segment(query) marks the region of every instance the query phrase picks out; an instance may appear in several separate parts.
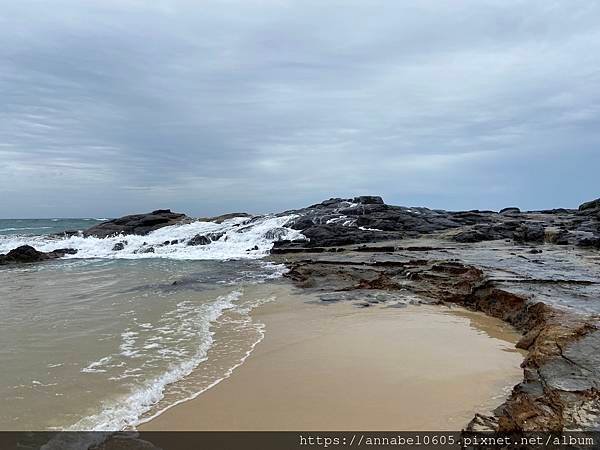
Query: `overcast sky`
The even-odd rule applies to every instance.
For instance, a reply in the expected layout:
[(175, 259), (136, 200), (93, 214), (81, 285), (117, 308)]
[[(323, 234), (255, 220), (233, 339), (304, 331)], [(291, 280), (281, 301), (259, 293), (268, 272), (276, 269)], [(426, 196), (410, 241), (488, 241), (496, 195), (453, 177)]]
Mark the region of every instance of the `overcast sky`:
[(165, 207), (199, 216), (237, 210), (264, 212), (303, 206), (334, 196), (381, 194), (388, 203), (449, 209), (495, 209), (515, 205), (525, 209), (573, 206), (600, 195), (600, 1), (482, 1), (266, 0), (212, 1), (56, 0), (50, 1), (0, 0), (0, 217), (48, 217), (113, 216)]

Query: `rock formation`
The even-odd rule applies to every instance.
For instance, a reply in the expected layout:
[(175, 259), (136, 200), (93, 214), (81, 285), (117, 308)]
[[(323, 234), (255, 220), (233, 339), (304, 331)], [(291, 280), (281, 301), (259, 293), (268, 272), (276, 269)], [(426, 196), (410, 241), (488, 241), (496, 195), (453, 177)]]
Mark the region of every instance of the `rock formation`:
[(78, 251), (74, 249), (58, 249), (51, 252), (44, 252), (38, 251), (30, 245), (23, 245), (12, 250), (5, 254), (0, 254), (0, 265), (23, 263), (30, 263), (44, 261), (52, 259), (60, 258), (68, 254), (74, 254)]
[(84, 231), (84, 237), (94, 237), (103, 238), (123, 234), (146, 235), (152, 231), (159, 229), (163, 227), (191, 221), (191, 219), (184, 214), (171, 212), (168, 208), (163, 210), (156, 210), (150, 213), (142, 214), (130, 215), (100, 223)]
[[(452, 212), (391, 206), (378, 202), (361, 203), (361, 199), (332, 199), (296, 212), (297, 216), (290, 225), (301, 230), (311, 240), (275, 243), (271, 259), (289, 266), (287, 277), (298, 287), (317, 294), (322, 302), (349, 301), (362, 309), (378, 305), (401, 307), (411, 304), (457, 304), (506, 321), (524, 333), (517, 346), (528, 351), (523, 366), (523, 381), (515, 387), (507, 400), (490, 415), (476, 414), (466, 429), (473, 431), (497, 431), (504, 432), (594, 430), (600, 427), (600, 264), (597, 251), (600, 238), (600, 201), (587, 202), (577, 210), (519, 211), (512, 207), (500, 213), (485, 211)], [(366, 238), (366, 232), (373, 233), (373, 239)]]
[(600, 199), (582, 204), (577, 211), (564, 209), (522, 212), (516, 207), (505, 208), (499, 212), (474, 210), (457, 212), (431, 209), (420, 207), (407, 207), (386, 205), (380, 197), (364, 196), (350, 199), (333, 198), (299, 210), (287, 211), (283, 214), (294, 214), (298, 216), (288, 226), (301, 231), (309, 240), (305, 244), (286, 242), (277, 243), (276, 248), (318, 247), (355, 244), (385, 240), (409, 238), (435, 234), (462, 243), (471, 243), (506, 239), (518, 242), (552, 242), (558, 244), (600, 248)]

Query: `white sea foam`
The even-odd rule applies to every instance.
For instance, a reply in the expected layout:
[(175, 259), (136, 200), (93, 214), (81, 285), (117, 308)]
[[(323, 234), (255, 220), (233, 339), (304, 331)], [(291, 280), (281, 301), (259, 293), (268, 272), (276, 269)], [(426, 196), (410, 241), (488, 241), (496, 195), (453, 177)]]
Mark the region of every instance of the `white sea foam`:
[[(242, 319), (236, 321), (253, 328), (257, 333), (256, 339), (252, 342), (235, 363), (219, 376), (203, 387), (174, 402), (153, 409), (163, 397), (163, 392), (168, 385), (176, 382), (188, 375), (201, 363), (206, 359), (206, 355), (212, 344), (212, 333), (209, 343), (199, 350), (195, 359), (170, 370), (162, 376), (157, 378), (154, 383), (146, 388), (139, 388), (128, 397), (112, 405), (107, 405), (101, 413), (85, 418), (63, 431), (94, 431), (79, 433), (59, 433), (49, 442), (42, 447), (43, 450), (75, 450), (100, 444), (110, 437), (112, 430), (132, 430), (133, 434), (137, 425), (148, 422), (174, 406), (193, 399), (215, 386), (232, 375), (236, 368), (242, 365), (260, 342), (264, 339), (265, 327), (264, 323), (254, 322), (249, 314), (253, 309), (263, 304), (274, 300), (274, 297), (254, 299), (239, 305), (235, 305), (235, 301), (242, 295), (242, 291), (235, 291), (216, 300), (219, 306), (215, 307), (209, 319), (212, 324), (227, 310), (234, 308), (235, 312), (243, 315)], [(99, 434), (98, 431), (107, 431)]]
[[(235, 290), (228, 294), (219, 297), (212, 304), (205, 304), (192, 318), (184, 319), (180, 327), (202, 335), (203, 339), (193, 355), (172, 365), (169, 369), (149, 382), (137, 386), (128, 396), (113, 401), (109, 404), (104, 404), (102, 410), (96, 414), (84, 418), (66, 429), (70, 431), (111, 431), (124, 429), (138, 424), (141, 416), (148, 411), (163, 398), (163, 394), (165, 387), (180, 380), (191, 373), (200, 363), (206, 360), (206, 356), (213, 343), (213, 338), (210, 329), (211, 324), (221, 316), (225, 311), (234, 307), (236, 301), (242, 294), (242, 290)], [(111, 360), (106, 357), (92, 364), (95, 371), (100, 370), (102, 364)], [(129, 330), (123, 333), (123, 340), (129, 345), (133, 336)], [(187, 302), (182, 302), (178, 305), (178, 309), (188, 309)], [(137, 376), (130, 370), (123, 374), (129, 378)]]
[(380, 232), (384, 230), (382, 230), (373, 228), (361, 227), (363, 226), (359, 227), (360, 230), (367, 231), (373, 231)]
[[(197, 260), (202, 259), (222, 260), (244, 258), (259, 258), (267, 254), (276, 240), (291, 239), (304, 239), (303, 235), (298, 231), (283, 226), (296, 216), (291, 215), (282, 217), (268, 216), (251, 219), (239, 217), (228, 220), (221, 223), (196, 221), (192, 223), (164, 227), (144, 236), (131, 235), (111, 237), (102, 239), (91, 237), (74, 236), (63, 238), (44, 236), (0, 236), (0, 253), (5, 253), (12, 249), (22, 245), (30, 245), (41, 251), (47, 252), (61, 248), (73, 248), (78, 250), (76, 255), (67, 255), (65, 258), (108, 258), (131, 259), (154, 258), (185, 259)], [(214, 240), (207, 245), (187, 245), (189, 240), (198, 235), (206, 235), (210, 233), (223, 234), (220, 238)], [(123, 250), (113, 250), (116, 243), (123, 243)]]
[(236, 369), (243, 364), (253, 351), (258, 344), (264, 339), (265, 333), (265, 325), (262, 323), (253, 323), (252, 318), (248, 315), (253, 309), (261, 305), (275, 300), (275, 297), (257, 299), (253, 302), (250, 302), (244, 306), (240, 306), (236, 308), (237, 312), (241, 313), (246, 315), (244, 322), (253, 324), (255, 329), (258, 333), (257, 339), (251, 343), (249, 347), (237, 363), (232, 366), (220, 377), (216, 379), (211, 383), (201, 389), (194, 392), (188, 396), (170, 404), (150, 415), (145, 416), (139, 420), (137, 425), (150, 421), (171, 408), (180, 404), (196, 398), (203, 393), (217, 385), (231, 376)]

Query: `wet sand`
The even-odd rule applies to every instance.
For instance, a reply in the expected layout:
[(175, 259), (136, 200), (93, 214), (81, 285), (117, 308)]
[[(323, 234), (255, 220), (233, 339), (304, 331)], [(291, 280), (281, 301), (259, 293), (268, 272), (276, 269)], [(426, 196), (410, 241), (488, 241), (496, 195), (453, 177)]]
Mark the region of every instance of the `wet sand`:
[(248, 358), (231, 376), (194, 399), (172, 408), (138, 428), (147, 431), (170, 430), (456, 430), (466, 425), (475, 412), (487, 412), (499, 405), (523, 375), (519, 366), (523, 357), (514, 347), (518, 333), (498, 320), (460, 308), (448, 308), (436, 306), (415, 306), (392, 308), (378, 305), (360, 310), (348, 302), (328, 304), (310, 302), (310, 297), (286, 286), (272, 285), (278, 299), (255, 310), (252, 315), (267, 326), (265, 337)]

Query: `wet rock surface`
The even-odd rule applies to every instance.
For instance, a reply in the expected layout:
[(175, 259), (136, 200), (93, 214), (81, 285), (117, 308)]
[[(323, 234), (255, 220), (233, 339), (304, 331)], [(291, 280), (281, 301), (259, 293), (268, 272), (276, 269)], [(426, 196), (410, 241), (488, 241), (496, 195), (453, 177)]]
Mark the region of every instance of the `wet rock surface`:
[(0, 265), (16, 264), (23, 263), (31, 263), (44, 261), (63, 257), (68, 254), (76, 254), (77, 250), (68, 248), (55, 250), (51, 252), (42, 252), (37, 250), (31, 246), (27, 245), (23, 245), (12, 250), (5, 254), (0, 254)]
[(322, 247), (319, 253), (303, 252), (297, 247), (295, 252), (274, 254), (270, 258), (288, 266), (289, 272), (285, 276), (300, 288), (316, 294), (319, 302), (325, 305), (332, 302), (349, 301), (358, 308), (381, 307), (401, 307), (411, 304), (460, 305), (506, 321), (524, 334), (516, 346), (528, 352), (523, 364), (523, 381), (514, 387), (508, 399), (490, 415), (476, 414), (466, 429), (473, 431), (546, 431), (597, 430), (600, 426), (600, 258), (597, 250), (545, 243), (497, 240), (463, 243), (456, 242), (443, 233), (423, 236), (417, 239), (386, 240), (342, 247)]
[(84, 231), (83, 234), (86, 237), (93, 237), (104, 238), (121, 234), (146, 235), (152, 231), (159, 229), (163, 227), (191, 221), (191, 219), (184, 214), (171, 212), (168, 208), (163, 210), (156, 210), (150, 213), (142, 214), (130, 215), (100, 223)]

